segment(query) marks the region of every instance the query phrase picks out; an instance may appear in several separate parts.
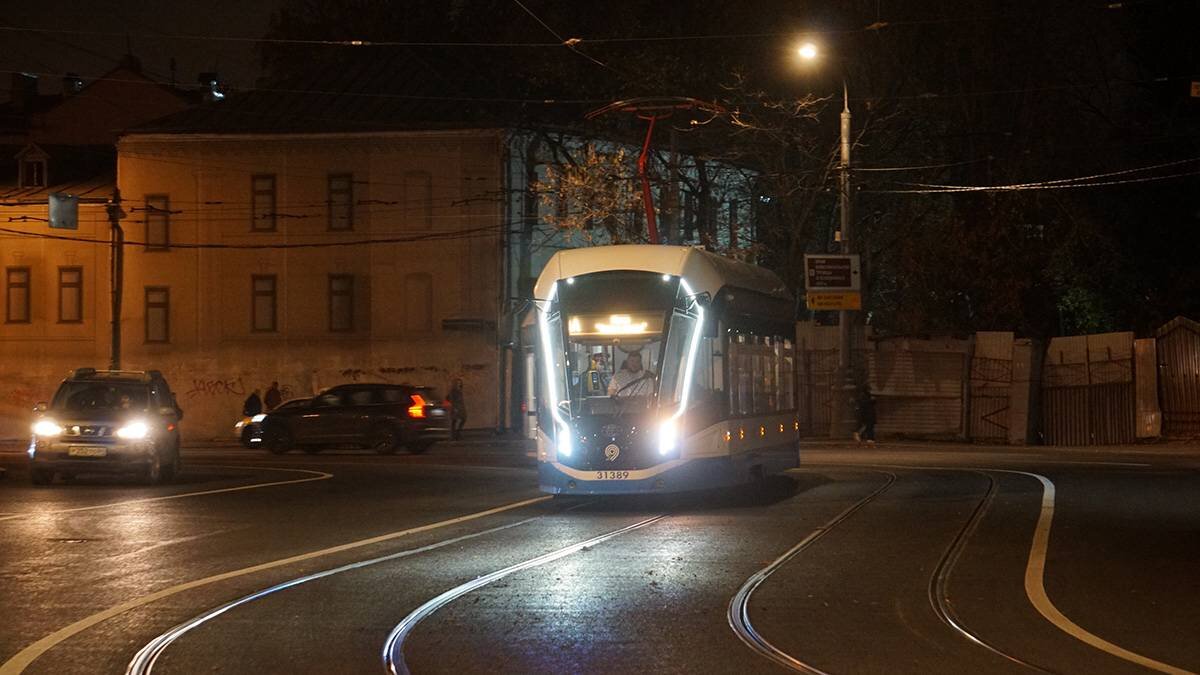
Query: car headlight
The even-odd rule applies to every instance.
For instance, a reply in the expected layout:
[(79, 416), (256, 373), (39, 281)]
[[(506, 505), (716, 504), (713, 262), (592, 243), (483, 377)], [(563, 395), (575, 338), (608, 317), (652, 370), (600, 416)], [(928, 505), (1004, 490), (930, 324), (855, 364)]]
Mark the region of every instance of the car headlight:
[(267, 418), (265, 414), (260, 413), (255, 415), (251, 417), (251, 423), (260, 423)]
[(36, 422), (32, 428), (33, 433), (38, 436), (48, 437), (60, 435), (63, 431), (62, 427), (52, 420), (48, 419), (43, 419)]
[(672, 419), (662, 423), (659, 428), (659, 449), (660, 455), (666, 455), (674, 451), (677, 445), (677, 430), (675, 421)]
[(116, 434), (119, 438), (126, 439), (141, 439), (146, 437), (149, 432), (149, 427), (145, 422), (139, 421), (135, 421), (117, 429)]

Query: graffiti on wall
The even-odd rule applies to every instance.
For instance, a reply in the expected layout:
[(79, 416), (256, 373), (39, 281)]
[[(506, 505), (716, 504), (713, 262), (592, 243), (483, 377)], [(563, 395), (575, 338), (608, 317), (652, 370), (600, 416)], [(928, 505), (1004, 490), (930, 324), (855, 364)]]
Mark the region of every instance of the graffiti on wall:
[(244, 396), (248, 393), (241, 377), (234, 379), (202, 379), (196, 378), (192, 379), (191, 388), (185, 394), (185, 398), (192, 399), (198, 397), (207, 397), (231, 395)]

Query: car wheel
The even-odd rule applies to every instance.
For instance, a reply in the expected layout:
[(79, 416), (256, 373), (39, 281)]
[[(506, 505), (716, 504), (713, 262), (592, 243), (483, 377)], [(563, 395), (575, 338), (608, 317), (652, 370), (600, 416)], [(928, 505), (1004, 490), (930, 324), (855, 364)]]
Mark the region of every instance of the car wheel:
[(434, 443), (431, 441), (422, 441), (418, 442), (415, 442), (408, 444), (407, 448), (410, 453), (415, 454), (421, 454), (427, 451)]
[(32, 485), (47, 485), (51, 483), (54, 476), (54, 472), (46, 469), (32, 468), (30, 474)]
[(371, 434), (369, 445), (371, 449), (380, 454), (392, 454), (396, 451), (398, 440), (395, 430), (389, 427), (380, 427)]
[(162, 465), (160, 479), (159, 483), (168, 483), (173, 482), (178, 474), (180, 466), (180, 460), (178, 451), (177, 450), (172, 453), (170, 461)]
[(290, 433), (285, 429), (281, 429), (272, 432), (266, 436), (265, 444), (269, 452), (273, 454), (286, 454), (291, 448), (293, 442)]

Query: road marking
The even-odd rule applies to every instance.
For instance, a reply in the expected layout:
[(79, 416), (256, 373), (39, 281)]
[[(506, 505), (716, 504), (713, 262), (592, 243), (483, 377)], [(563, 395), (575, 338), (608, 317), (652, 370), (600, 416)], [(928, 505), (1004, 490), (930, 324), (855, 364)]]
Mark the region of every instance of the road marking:
[(1026, 594), (1039, 613), (1061, 630), (1093, 647), (1122, 659), (1153, 670), (1174, 675), (1187, 675), (1191, 672), (1136, 653), (1109, 642), (1079, 626), (1061, 612), (1050, 600), (1044, 586), (1044, 575), (1052, 520), (1054, 515), (1056, 490), (1052, 481), (1042, 475), (1020, 471), (1006, 471), (1035, 478), (1041, 483), (1043, 493), (1040, 513), (1034, 535), (1024, 580)]
[(1123, 660), (1157, 671), (1174, 675), (1197, 675), (1192, 672), (1173, 666), (1125, 649), (1090, 632), (1075, 623), (1061, 612), (1049, 598), (1044, 585), (1044, 576), (1051, 528), (1055, 507), (1056, 489), (1054, 483), (1043, 475), (1025, 471), (995, 468), (891, 465), (850, 463), (839, 466), (874, 466), (883, 468), (956, 470), (961, 471), (981, 470), (1027, 476), (1036, 479), (1042, 485), (1042, 501), (1024, 577), (1024, 584), (1027, 597), (1041, 615), (1062, 631), (1091, 646)]
[(122, 501), (90, 506), (39, 512), (26, 512), (0, 517), (0, 522), (15, 519), (28, 517), (49, 516), (118, 507), (216, 494), (235, 492), (269, 487), (331, 479), (333, 474), (321, 471), (302, 469), (272, 467), (226, 466), (207, 465), (213, 468), (223, 468), (282, 471), (311, 474), (311, 477), (262, 483), (161, 496)]
[(556, 550), (493, 572), (451, 589), (433, 598), (420, 606), (401, 621), (388, 636), (382, 651), (382, 658), (386, 672), (396, 675), (410, 673), (403, 657), (403, 644), (406, 637), (417, 624), (445, 605), (464, 595), (514, 573), (554, 561), (626, 533), (652, 524), (666, 517), (666, 514), (661, 514), (604, 534)]
[(450, 519), (411, 528), (271, 561), (175, 585), (141, 597), (133, 599), (89, 616), (54, 632), (27, 646), (7, 661), (0, 665), (0, 675), (15, 675), (22, 672), (36, 659), (58, 644), (102, 622), (131, 610), (179, 593), (229, 579), (367, 546), (464, 522), (527, 506), (553, 498), (548, 495), (529, 499)]

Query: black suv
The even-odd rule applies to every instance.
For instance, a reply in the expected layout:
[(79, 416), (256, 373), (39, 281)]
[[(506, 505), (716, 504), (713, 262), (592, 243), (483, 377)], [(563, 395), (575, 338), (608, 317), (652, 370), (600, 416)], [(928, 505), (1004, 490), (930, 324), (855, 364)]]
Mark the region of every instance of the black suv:
[(435, 441), (450, 437), (450, 415), (446, 406), (437, 399), (430, 388), (393, 384), (353, 384), (333, 387), (319, 394), (306, 404), (279, 408), (254, 419), (259, 428), (258, 433), (262, 445), (275, 454), (284, 453), (296, 445), (308, 452), (318, 452), (322, 446), (351, 444), (367, 447), (383, 454), (390, 454), (401, 446), (414, 453), (425, 452)]
[(82, 368), (72, 371), (59, 387), (50, 404), (38, 403), (29, 452), (32, 483), (40, 485), (50, 483), (56, 473), (68, 479), (79, 473), (137, 471), (151, 484), (173, 480), (180, 467), (180, 437), (178, 425), (183, 415), (167, 382), (159, 371), (125, 371)]

